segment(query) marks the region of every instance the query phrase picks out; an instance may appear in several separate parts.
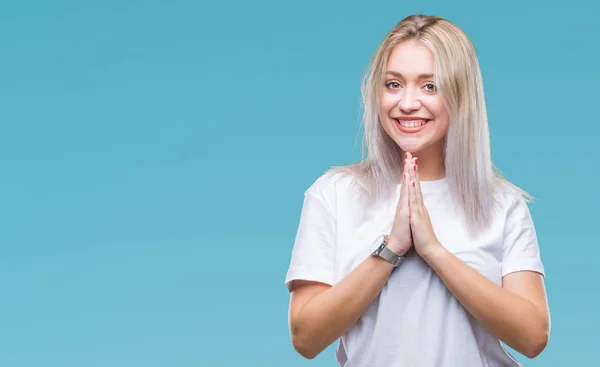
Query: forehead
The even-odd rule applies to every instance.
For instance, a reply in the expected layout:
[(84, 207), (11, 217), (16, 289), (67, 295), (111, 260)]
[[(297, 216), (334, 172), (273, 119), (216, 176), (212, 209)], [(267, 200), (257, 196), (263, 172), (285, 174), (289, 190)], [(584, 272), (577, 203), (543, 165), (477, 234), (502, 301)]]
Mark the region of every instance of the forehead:
[(408, 40), (394, 47), (388, 58), (386, 71), (391, 71), (399, 73), (408, 78), (416, 77), (422, 74), (433, 74), (435, 66), (433, 54), (428, 48), (418, 41), (414, 40)]

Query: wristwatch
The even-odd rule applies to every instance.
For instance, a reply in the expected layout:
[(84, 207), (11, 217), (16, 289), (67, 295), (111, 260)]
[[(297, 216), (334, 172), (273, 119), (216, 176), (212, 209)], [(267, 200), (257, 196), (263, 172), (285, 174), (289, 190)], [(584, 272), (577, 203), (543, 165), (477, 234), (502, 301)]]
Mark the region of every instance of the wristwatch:
[(373, 245), (374, 249), (371, 255), (380, 257), (394, 265), (394, 267), (398, 267), (405, 259), (405, 256), (400, 256), (395, 253), (387, 247), (387, 243), (388, 235), (382, 235), (377, 238)]

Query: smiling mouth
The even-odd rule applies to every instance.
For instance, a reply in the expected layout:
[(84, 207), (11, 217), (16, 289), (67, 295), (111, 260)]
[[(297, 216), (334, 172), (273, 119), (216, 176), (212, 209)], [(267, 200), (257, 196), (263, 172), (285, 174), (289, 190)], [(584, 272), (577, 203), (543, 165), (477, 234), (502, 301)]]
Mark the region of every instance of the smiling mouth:
[(412, 129), (418, 128), (423, 126), (427, 124), (427, 123), (432, 120), (424, 119), (407, 120), (401, 119), (396, 119), (399, 125), (405, 128)]

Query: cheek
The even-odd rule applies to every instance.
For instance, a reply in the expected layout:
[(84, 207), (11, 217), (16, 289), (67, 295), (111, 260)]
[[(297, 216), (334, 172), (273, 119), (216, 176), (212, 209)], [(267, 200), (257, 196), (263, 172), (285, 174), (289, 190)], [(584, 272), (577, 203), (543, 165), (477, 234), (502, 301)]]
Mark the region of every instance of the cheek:
[(449, 126), (449, 116), (445, 108), (442, 106), (435, 112), (436, 120), (438, 125), (437, 134), (444, 135), (447, 133)]
[(437, 120), (444, 123), (445, 124), (447, 124), (449, 120), (449, 116), (445, 108), (442, 105), (442, 107), (437, 110), (436, 109), (435, 115)]
[(436, 98), (437, 99), (429, 100), (427, 103), (427, 108), (434, 116), (436, 120), (443, 121), (447, 121), (448, 119), (448, 114), (445, 107), (444, 103), (440, 100)]
[(380, 103), (380, 109), (386, 116), (390, 113), (388, 112), (393, 109), (398, 103), (397, 99), (395, 96), (388, 94), (384, 93), (381, 98)]

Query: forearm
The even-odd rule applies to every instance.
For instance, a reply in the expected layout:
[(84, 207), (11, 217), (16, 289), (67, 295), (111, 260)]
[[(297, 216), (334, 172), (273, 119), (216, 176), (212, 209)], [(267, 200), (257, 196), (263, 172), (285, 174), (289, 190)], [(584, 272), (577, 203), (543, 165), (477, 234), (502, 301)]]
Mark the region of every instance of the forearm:
[(342, 281), (311, 299), (299, 311), (292, 326), (292, 337), (296, 340), (295, 345), (303, 351), (303, 355), (308, 358), (313, 358), (335, 341), (354, 324), (372, 303), (387, 281), (393, 269), (393, 265), (378, 257), (369, 256)]
[(535, 357), (544, 347), (548, 338), (549, 323), (544, 311), (528, 300), (513, 293), (497, 285), (440, 246), (440, 248), (433, 251), (423, 257), (467, 311), (500, 340), (519, 352), (531, 358)]

